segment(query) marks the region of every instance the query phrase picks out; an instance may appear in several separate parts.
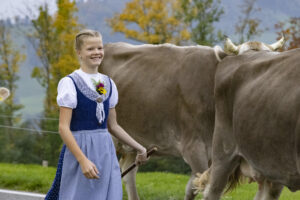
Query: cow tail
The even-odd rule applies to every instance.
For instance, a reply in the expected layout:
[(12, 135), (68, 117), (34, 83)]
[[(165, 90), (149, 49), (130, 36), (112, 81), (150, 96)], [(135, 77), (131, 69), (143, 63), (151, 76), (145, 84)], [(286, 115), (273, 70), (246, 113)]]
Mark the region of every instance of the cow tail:
[(194, 178), (193, 183), (194, 194), (196, 195), (197, 194), (200, 192), (204, 192), (204, 191), (208, 184), (209, 180), (210, 172), (210, 168), (208, 169), (204, 172), (202, 174), (200, 173), (196, 173), (196, 178)]
[(240, 166), (240, 164), (229, 177), (228, 180), (226, 188), (224, 193), (227, 193), (232, 191), (238, 186), (242, 184), (245, 180), (245, 176), (243, 176)]
[[(193, 189), (195, 190), (194, 194), (198, 194), (200, 192), (204, 192), (204, 191), (209, 184), (210, 174), (211, 168), (209, 168), (203, 173), (202, 174), (198, 173), (197, 172), (196, 177), (193, 181)], [(240, 166), (240, 164), (229, 177), (228, 180), (225, 190), (224, 194), (232, 191), (238, 186), (245, 182), (245, 176), (243, 176)]]

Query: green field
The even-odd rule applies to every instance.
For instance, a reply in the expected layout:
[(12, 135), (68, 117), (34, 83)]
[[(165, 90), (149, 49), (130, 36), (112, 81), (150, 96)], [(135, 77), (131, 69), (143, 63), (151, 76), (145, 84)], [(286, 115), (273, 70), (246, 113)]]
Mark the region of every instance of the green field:
[[(46, 168), (36, 165), (8, 164), (0, 163), (0, 188), (13, 189), (13, 190), (30, 191), (41, 193), (46, 193), (51, 185), (54, 178), (56, 169), (51, 167)], [(141, 200), (182, 200), (184, 196), (185, 185), (187, 182), (189, 177), (187, 175), (158, 172), (149, 172), (145, 173), (138, 173), (137, 178), (137, 186)], [(252, 200), (255, 194), (257, 186), (256, 184), (244, 184), (234, 191), (223, 197), (223, 200)], [(280, 200), (295, 200), (300, 199), (300, 192), (293, 193), (286, 189), (285, 189), (281, 196)], [(127, 200), (125, 191), (123, 200)], [(200, 200), (201, 198), (201, 194), (195, 199)]]

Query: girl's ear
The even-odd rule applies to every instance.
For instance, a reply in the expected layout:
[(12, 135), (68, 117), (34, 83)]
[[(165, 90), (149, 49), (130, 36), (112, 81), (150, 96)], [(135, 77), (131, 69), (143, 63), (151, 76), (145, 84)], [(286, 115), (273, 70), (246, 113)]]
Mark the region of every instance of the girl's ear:
[(81, 57), (81, 53), (80, 50), (76, 50), (76, 53), (79, 58)]

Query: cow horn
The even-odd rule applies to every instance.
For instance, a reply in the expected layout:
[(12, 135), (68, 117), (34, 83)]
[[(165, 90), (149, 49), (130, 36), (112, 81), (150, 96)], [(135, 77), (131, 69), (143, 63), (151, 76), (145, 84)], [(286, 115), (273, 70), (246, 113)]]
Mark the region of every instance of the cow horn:
[(233, 43), (228, 37), (225, 42), (224, 48), (225, 52), (231, 53), (238, 54), (239, 48), (235, 45)]
[(216, 57), (219, 62), (221, 62), (227, 55), (220, 46), (218, 46), (218, 45), (214, 47), (214, 52)]
[(282, 36), (280, 40), (268, 46), (272, 47), (271, 48), (271, 50), (275, 51), (280, 48), (283, 47), (284, 43), (285, 43), (284, 36)]

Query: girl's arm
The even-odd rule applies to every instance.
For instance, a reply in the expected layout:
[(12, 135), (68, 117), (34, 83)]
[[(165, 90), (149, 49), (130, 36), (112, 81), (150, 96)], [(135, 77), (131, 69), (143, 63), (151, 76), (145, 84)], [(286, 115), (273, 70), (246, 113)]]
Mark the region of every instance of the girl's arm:
[(98, 174), (99, 174), (98, 170), (94, 163), (89, 160), (84, 154), (81, 150), (76, 141), (71, 131), (70, 130), (70, 123), (72, 115), (72, 109), (70, 108), (64, 107), (60, 107), (59, 126), (59, 132), (62, 139), (70, 151), (75, 157), (79, 163), (81, 167), (81, 169), (84, 175), (88, 178), (92, 179), (99, 178)]
[(124, 143), (128, 145), (137, 150), (138, 154), (137, 155), (136, 162), (137, 164), (141, 164), (147, 161), (147, 149), (137, 142), (130, 136), (128, 134), (117, 122), (117, 116), (115, 108), (110, 108), (109, 110), (108, 123), (108, 127), (110, 131), (111, 134), (120, 140)]

